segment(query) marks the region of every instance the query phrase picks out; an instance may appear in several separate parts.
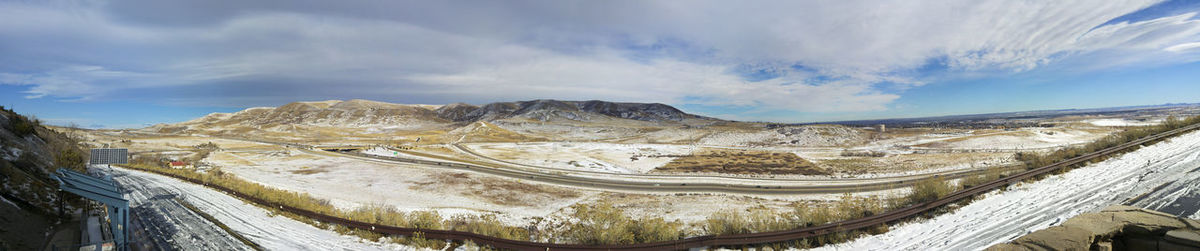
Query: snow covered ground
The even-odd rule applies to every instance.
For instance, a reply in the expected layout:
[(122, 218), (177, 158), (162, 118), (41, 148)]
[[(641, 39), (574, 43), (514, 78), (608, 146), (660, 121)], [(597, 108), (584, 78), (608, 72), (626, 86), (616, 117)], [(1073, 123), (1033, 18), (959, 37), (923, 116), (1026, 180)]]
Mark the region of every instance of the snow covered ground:
[[(327, 199), (337, 208), (352, 209), (369, 205), (380, 205), (391, 206), (403, 211), (435, 210), (445, 217), (462, 214), (497, 213), (501, 220), (514, 225), (524, 225), (536, 217), (544, 217), (597, 192), (528, 184), (524, 185), (518, 180), (495, 177), (406, 163), (399, 163), (320, 152), (309, 152), (291, 149), (282, 151), (225, 151), (213, 154), (208, 160), (224, 170), (247, 180), (281, 189), (307, 193), (319, 198)], [(517, 185), (533, 190), (503, 190), (495, 186)]]
[(1173, 181), (1160, 186), (1151, 192), (1143, 196), (1130, 201), (1130, 205), (1159, 211), (1182, 217), (1188, 217), (1194, 219), (1200, 219), (1200, 199), (1200, 181), (1200, 166), (1194, 165), (1192, 170), (1180, 175), (1177, 179)]
[(646, 157), (661, 155), (680, 155), (692, 153), (698, 147), (691, 145), (656, 144), (633, 144), (557, 142), (538, 142), (534, 143), (487, 143), (463, 144), (476, 152), (490, 157), (527, 165), (550, 167), (563, 169), (608, 172), (617, 173), (646, 173), (671, 161), (674, 157)]
[(947, 214), (894, 227), (888, 233), (860, 238), (852, 242), (818, 248), (820, 250), (979, 250), (998, 243), (1009, 241), (1025, 234), (1059, 224), (1081, 213), (1097, 211), (1108, 205), (1121, 203), (1129, 199), (1154, 191), (1135, 204), (1153, 209), (1167, 208), (1178, 204), (1175, 214), (1200, 219), (1197, 204), (1183, 205), (1200, 197), (1200, 132), (1191, 132), (1119, 157), (1030, 183), (1014, 185), (1006, 191), (994, 191), (983, 198)]
[(409, 154), (402, 152), (392, 150), (387, 148), (381, 147), (376, 147), (361, 151), (361, 153), (389, 157), (396, 157), (412, 159), (424, 160), (428, 161), (449, 162), (455, 162), (453, 161), (449, 161), (445, 159), (433, 158), (415, 155)]
[[(134, 186), (126, 186), (127, 189), (136, 189), (131, 196), (133, 206), (142, 206), (146, 198), (135, 195), (150, 190), (162, 190), (151, 194), (167, 193), (180, 195), (188, 202), (257, 244), (269, 250), (416, 250), (411, 247), (388, 243), (370, 242), (354, 236), (341, 235), (335, 232), (318, 228), (286, 217), (272, 214), (266, 210), (217, 191), (164, 176), (137, 171), (114, 168), (119, 183), (138, 184)], [(192, 232), (181, 233), (186, 236)]]
[(1110, 119), (1100, 119), (1088, 121), (1091, 124), (1097, 126), (1117, 127), (1130, 126), (1143, 126), (1156, 125), (1162, 121), (1133, 121), (1124, 119), (1116, 118)]
[(1090, 130), (1062, 127), (1064, 128), (1024, 128), (1013, 131), (1004, 131), (951, 139), (927, 144), (934, 148), (940, 148), (970, 150), (1001, 149), (1029, 150), (1061, 147), (1091, 142), (1108, 135), (1107, 133), (1100, 133)]
[(821, 125), (811, 125), (809, 126), (794, 126), (781, 128), (773, 130), (765, 130), (750, 132), (720, 131), (710, 134), (699, 140), (700, 145), (728, 146), (793, 146), (806, 147), (855, 145), (865, 143), (867, 139), (863, 131), (859, 129), (841, 126)]

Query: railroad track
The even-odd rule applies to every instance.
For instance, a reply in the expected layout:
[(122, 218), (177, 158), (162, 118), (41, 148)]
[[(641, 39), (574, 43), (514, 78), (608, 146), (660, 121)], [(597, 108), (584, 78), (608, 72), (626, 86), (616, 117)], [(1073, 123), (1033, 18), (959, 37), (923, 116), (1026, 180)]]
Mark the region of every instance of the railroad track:
[(370, 231), (383, 234), (411, 236), (415, 233), (421, 233), (428, 239), (471, 241), (477, 244), (503, 249), (526, 250), (576, 250), (581, 251), (604, 250), (680, 250), (698, 247), (715, 246), (737, 246), (781, 242), (819, 236), (827, 234), (861, 229), (906, 219), (960, 200), (982, 194), (1001, 187), (1017, 183), (1027, 179), (1128, 149), (1148, 142), (1162, 139), (1200, 128), (1200, 123), (1161, 133), (1126, 143), (1023, 172), (952, 193), (940, 199), (914, 205), (904, 208), (862, 218), (797, 229), (769, 232), (726, 235), (710, 235), (693, 237), (674, 241), (634, 244), (608, 245), (592, 245), (545, 243), (505, 239), (467, 232), (396, 227), (355, 221), (270, 202), (229, 189), (204, 183), (198, 180), (166, 173), (156, 173), (203, 185), (254, 203), (316, 220)]

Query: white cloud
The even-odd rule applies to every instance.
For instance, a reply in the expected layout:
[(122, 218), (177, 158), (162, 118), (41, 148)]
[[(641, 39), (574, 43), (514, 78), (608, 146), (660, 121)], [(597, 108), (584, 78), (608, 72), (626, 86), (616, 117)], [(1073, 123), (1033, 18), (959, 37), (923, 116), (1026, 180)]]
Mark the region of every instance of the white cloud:
[[(51, 95), (59, 97), (65, 97), (81, 99), (86, 99), (105, 94), (107, 85), (97, 84), (102, 81), (136, 79), (147, 79), (151, 75), (136, 73), (109, 70), (99, 66), (75, 66), (67, 66), (50, 71), (33, 74), (0, 73), (0, 84), (17, 85), (27, 85), (32, 87), (24, 93), (30, 94), (25, 98), (41, 98)], [(116, 89), (128, 88), (126, 86), (111, 86)]]
[(518, 98), (549, 97), (571, 99), (603, 99), (627, 101), (678, 103), (688, 102), (706, 105), (768, 107), (810, 112), (815, 111), (839, 112), (881, 110), (899, 96), (892, 94), (883, 94), (872, 91), (869, 84), (846, 81), (824, 83), (820, 85), (805, 84), (801, 80), (785, 77), (757, 82), (750, 82), (729, 73), (728, 67), (690, 63), (667, 59), (655, 60), (648, 62), (636, 62), (617, 56), (615, 52), (604, 51), (584, 56), (545, 54), (534, 56), (532, 60), (516, 60), (506, 64), (481, 66), (461, 72), (442, 74), (424, 74), (411, 77), (413, 81), (462, 91), (462, 95), (482, 95)]
[(1193, 50), (1199, 48), (1200, 48), (1200, 42), (1193, 42), (1191, 43), (1184, 43), (1171, 46), (1164, 49), (1164, 50), (1172, 52), (1181, 52)]
[[(103, 3), (63, 7), (23, 3), (0, 3), (0, 83), (30, 85), (29, 97), (105, 98), (120, 90), (183, 88), (206, 90), (175, 95), (158, 93), (154, 96), (181, 102), (247, 104), (256, 99), (295, 99), (299, 95), (438, 97), (442, 103), (469, 100), (492, 101), (535, 98), (590, 99), (754, 107), (805, 112), (886, 111), (906, 90), (929, 82), (918, 69), (931, 64), (944, 64), (949, 74), (1026, 71), (1048, 66), (1091, 70), (1148, 63), (1188, 62), (1196, 54), (1170, 55), (1163, 53), (1195, 50), (1200, 32), (1194, 13), (1100, 26), (1109, 20), (1152, 5), (1158, 1), (1049, 1), (1021, 2), (995, 0), (968, 2), (918, 1), (732, 2), (717, 1), (543, 2), (534, 5), (443, 2), (382, 7), (352, 2), (309, 9), (244, 7), (233, 1), (211, 9), (154, 9), (125, 13), (129, 6), (106, 10)], [(779, 77), (757, 82), (745, 80), (736, 70), (745, 65), (757, 66)], [(158, 13), (147, 18), (127, 15)]]

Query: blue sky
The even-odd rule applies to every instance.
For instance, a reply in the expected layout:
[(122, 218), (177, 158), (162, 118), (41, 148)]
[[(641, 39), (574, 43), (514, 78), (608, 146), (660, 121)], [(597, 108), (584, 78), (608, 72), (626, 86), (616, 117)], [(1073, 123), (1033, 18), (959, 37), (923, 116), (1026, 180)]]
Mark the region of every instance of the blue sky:
[(736, 120), (804, 122), (947, 115), (1032, 110), (1200, 102), (1200, 38), (1199, 1), (1073, 1), (1017, 2), (998, 0), (960, 1), (672, 1), (211, 1), (0, 1), (0, 104), (57, 124), (74, 123), (85, 127), (126, 128), (187, 120), (212, 112), (229, 112), (256, 106), (276, 106), (296, 101), (356, 98), (416, 104), (474, 103), (536, 99), (599, 100), (667, 103), (694, 113)]

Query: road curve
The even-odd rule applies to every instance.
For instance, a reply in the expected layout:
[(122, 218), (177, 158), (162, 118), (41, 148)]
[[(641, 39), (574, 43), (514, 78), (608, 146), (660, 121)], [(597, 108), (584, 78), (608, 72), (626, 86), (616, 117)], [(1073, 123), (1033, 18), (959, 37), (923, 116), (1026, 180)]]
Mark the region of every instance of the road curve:
[[(936, 178), (947, 179), (956, 179), (987, 172), (989, 168), (981, 168), (899, 176), (872, 178), (818, 179), (757, 178), (703, 175), (622, 174), (558, 169), (554, 170), (476, 163), (469, 163), (454, 160), (438, 161), (410, 158), (366, 154), (357, 152), (334, 152), (318, 150), (312, 146), (292, 143), (240, 138), (227, 138), (225, 139), (248, 141), (292, 147), (311, 153), (323, 155), (332, 155), (395, 163), (405, 163), (444, 169), (466, 171), (549, 184), (610, 191), (667, 193), (712, 193), (750, 195), (794, 195), (851, 193), (880, 191), (908, 187), (919, 181)], [(1016, 167), (999, 167), (1008, 170), (1021, 169)]]
[(627, 177), (600, 177), (572, 174), (559, 171), (548, 172), (513, 168), (480, 165), (457, 162), (446, 162), (356, 153), (336, 153), (300, 148), (304, 151), (317, 154), (334, 154), (355, 158), (414, 164), (452, 170), (468, 171), (550, 184), (613, 191), (674, 193), (712, 193), (754, 195), (790, 195), (813, 194), (831, 194), (878, 191), (907, 187), (920, 180), (935, 178), (953, 179), (974, 175), (987, 170), (981, 169), (943, 175), (935, 174), (905, 176), (901, 178), (892, 177), (876, 179), (857, 179), (850, 183), (843, 180), (795, 180), (740, 178), (736, 177), (716, 177), (722, 181), (697, 181), (696, 178), (714, 178), (706, 177), (648, 175), (638, 175), (620, 174)]
[(832, 182), (855, 181), (876, 181), (889, 180), (893, 181), (906, 180), (911, 180), (933, 176), (954, 175), (962, 173), (967, 173), (967, 175), (981, 173), (991, 169), (989, 168), (956, 169), (914, 174), (878, 177), (866, 178), (761, 178), (745, 177), (710, 175), (683, 175), (661, 174), (633, 174), (604, 172), (547, 167), (523, 164), (502, 160), (476, 152), (468, 147), (456, 143), (450, 145), (466, 154), (500, 164), (515, 168), (519, 168), (524, 167), (533, 170), (547, 170), (565, 172), (580, 173), (631, 178), (686, 178), (690, 179), (701, 178), (717, 179), (741, 182), (756, 182), (787, 181)]

